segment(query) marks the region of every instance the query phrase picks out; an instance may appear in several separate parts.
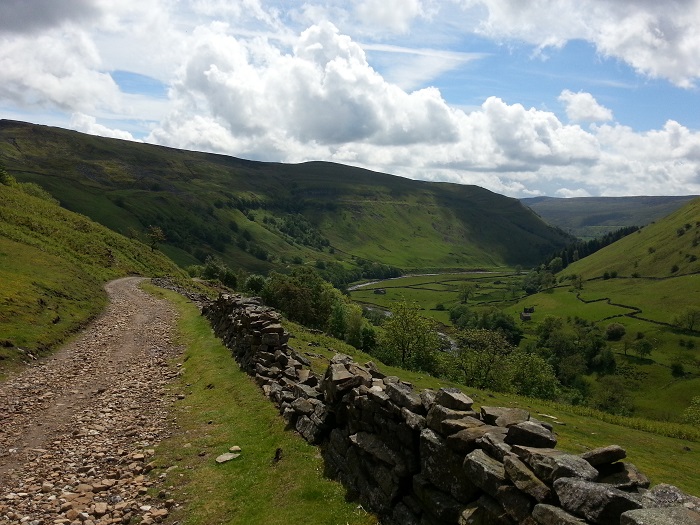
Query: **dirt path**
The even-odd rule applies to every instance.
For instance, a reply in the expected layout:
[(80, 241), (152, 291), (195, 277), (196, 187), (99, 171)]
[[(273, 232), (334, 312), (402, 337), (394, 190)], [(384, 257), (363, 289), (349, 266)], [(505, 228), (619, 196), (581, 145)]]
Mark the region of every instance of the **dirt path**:
[(168, 408), (173, 400), (164, 387), (179, 373), (167, 361), (180, 352), (171, 342), (170, 335), (175, 319), (174, 311), (167, 301), (156, 299), (138, 288), (141, 278), (129, 277), (109, 283), (106, 288), (111, 300), (107, 310), (76, 339), (49, 358), (0, 383), (0, 523), (23, 523), (28, 525), (71, 524), (89, 525), (134, 522), (138, 516), (143, 524), (163, 521), (173, 503), (166, 490), (154, 498), (146, 493), (159, 479), (149, 480), (154, 445), (172, 433), (172, 421), (168, 419)]

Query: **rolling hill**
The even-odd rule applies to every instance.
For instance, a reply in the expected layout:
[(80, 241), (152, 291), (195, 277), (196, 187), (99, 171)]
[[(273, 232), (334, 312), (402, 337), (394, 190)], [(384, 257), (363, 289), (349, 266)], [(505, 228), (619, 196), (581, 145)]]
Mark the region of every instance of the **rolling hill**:
[(29, 191), (20, 184), (0, 184), (0, 375), (18, 359), (27, 360), (53, 348), (103, 309), (106, 300), (103, 284), (109, 280), (131, 274), (183, 277), (183, 272), (164, 255), (135, 240), (128, 239), (85, 217), (62, 208), (49, 199), (33, 195), (41, 192)]
[(590, 278), (603, 276), (606, 271), (610, 272), (615, 271), (621, 277), (640, 277), (667, 278), (700, 273), (700, 262), (697, 257), (700, 253), (700, 198), (696, 198), (663, 219), (646, 226), (640, 230), (567, 267), (563, 275), (575, 273)]
[(536, 264), (547, 254), (571, 241), (568, 235), (545, 224), (537, 215), (517, 201), (475, 186), (422, 182), (332, 163), (314, 162), (292, 165), (248, 161), (227, 156), (184, 151), (138, 143), (102, 138), (54, 128), (4, 120), (0, 122), (0, 160), (18, 180), (37, 183), (54, 195), (64, 207), (86, 215), (116, 231), (138, 238), (151, 225), (160, 226), (168, 238), (162, 250), (180, 265), (202, 263), (209, 254), (218, 256), (231, 266), (261, 272), (294, 264), (316, 263), (321, 266), (334, 263), (350, 269), (361, 259), (409, 269), (480, 268)]
[(546, 222), (582, 239), (590, 239), (627, 226), (644, 226), (668, 215), (689, 202), (695, 196), (633, 196), (631, 197), (592, 197), (570, 198), (537, 197), (521, 199), (521, 202), (537, 213)]

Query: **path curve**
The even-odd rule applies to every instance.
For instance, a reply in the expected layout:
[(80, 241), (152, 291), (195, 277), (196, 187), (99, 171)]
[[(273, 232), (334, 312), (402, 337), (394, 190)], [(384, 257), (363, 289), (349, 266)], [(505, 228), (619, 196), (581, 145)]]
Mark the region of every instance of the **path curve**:
[(84, 329), (78, 337), (51, 356), (29, 367), (0, 384), (0, 523), (24, 523), (28, 525), (46, 525), (60, 522), (90, 524), (129, 522), (139, 517), (147, 524), (163, 520), (173, 503), (163, 491), (162, 499), (150, 501), (145, 491), (157, 482), (148, 478), (153, 446), (170, 435), (174, 427), (168, 411), (174, 399), (166, 387), (179, 373), (168, 361), (181, 352), (170, 339), (176, 317), (172, 304), (145, 293), (138, 287), (144, 278), (128, 277), (109, 282), (105, 288), (109, 296), (109, 304), (104, 313)]

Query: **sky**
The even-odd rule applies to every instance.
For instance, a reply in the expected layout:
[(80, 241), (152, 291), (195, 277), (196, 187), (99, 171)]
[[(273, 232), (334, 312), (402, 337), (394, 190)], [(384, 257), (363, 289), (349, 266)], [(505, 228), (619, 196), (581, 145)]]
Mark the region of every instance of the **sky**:
[(478, 185), (510, 197), (559, 197), (700, 194), (700, 0), (278, 0), (0, 0), (0, 118), (57, 126), (92, 134), (273, 162), (333, 161), (416, 179)]

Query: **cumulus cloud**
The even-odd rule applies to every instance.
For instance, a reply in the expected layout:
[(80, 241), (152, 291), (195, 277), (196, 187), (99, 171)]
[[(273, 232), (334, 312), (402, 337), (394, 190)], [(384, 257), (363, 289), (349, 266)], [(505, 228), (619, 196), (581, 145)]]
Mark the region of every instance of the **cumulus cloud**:
[[(72, 114), (70, 127), (85, 132), (131, 140), (148, 134), (146, 141), (177, 147), (218, 152), (247, 158), (287, 162), (331, 160), (419, 179), (475, 184), (512, 196), (547, 194), (559, 196), (700, 193), (700, 133), (670, 119), (661, 129), (643, 132), (612, 122), (614, 115), (588, 92), (561, 91), (559, 97), (568, 117), (565, 122), (544, 108), (553, 100), (542, 100), (537, 108), (525, 106), (512, 96), (487, 96), (469, 103), (469, 111), (450, 105), (438, 88), (421, 86), (452, 68), (485, 55), (455, 52), (433, 40), (411, 48), (413, 33), (430, 19), (451, 14), (446, 38), (471, 31), (480, 19), (479, 34), (503, 40), (518, 39), (542, 49), (578, 38), (594, 43), (601, 54), (625, 60), (644, 74), (669, 78), (678, 85), (690, 85), (699, 78), (695, 38), (699, 16), (691, 17), (700, 2), (672, 1), (661, 7), (650, 0), (635, 0), (633, 10), (611, 0), (582, 0), (580, 9), (565, 1), (466, 0), (400, 2), (406, 9), (387, 9), (395, 3), (371, 0), (308, 2), (293, 8), (261, 0), (191, 0), (187, 2), (128, 0), (66, 0), (68, 13), (46, 13), (14, 32), (0, 31), (0, 103), (30, 108), (44, 107)], [(108, 71), (120, 70), (156, 78), (169, 88), (168, 99), (121, 91)], [(455, 9), (469, 9), (470, 20), (456, 20)], [(89, 16), (92, 25), (82, 28), (74, 22)], [(390, 57), (393, 68), (377, 62), (377, 56)], [(293, 30), (290, 21), (313, 21)], [(377, 35), (377, 20), (387, 31)]]
[(110, 128), (98, 123), (95, 117), (81, 113), (74, 113), (71, 118), (70, 124), (70, 128), (85, 133), (106, 137), (133, 141), (135, 140), (132, 134), (126, 131)]
[[(330, 23), (320, 23), (302, 32), (287, 53), (266, 39), (237, 39), (227, 33), (224, 24), (201, 28), (194, 37), (197, 42), (182, 69), (172, 94), (174, 109), (150, 135), (150, 141), (187, 148), (221, 152), (244, 157), (291, 162), (324, 159), (361, 166), (414, 178), (476, 184), (508, 195), (556, 194), (561, 196), (699, 193), (700, 134), (671, 121), (662, 130), (640, 133), (618, 124), (592, 125), (590, 129), (561, 122), (554, 113), (489, 96), (478, 109), (467, 112), (449, 106), (436, 88), (407, 92), (383, 78), (368, 63), (362, 48)], [(611, 111), (597, 103), (590, 94), (564, 91), (560, 96), (571, 122), (603, 122), (612, 120)]]
[(0, 38), (0, 69), (3, 78), (0, 84), (0, 99), (8, 99), (22, 105), (32, 105), (55, 106), (70, 110), (85, 110), (114, 105), (118, 97), (118, 88), (109, 74), (100, 71), (100, 56), (94, 44), (87, 34), (78, 30), (65, 31), (57, 30), (38, 35), (9, 38)]
[(579, 122), (605, 122), (613, 119), (612, 111), (598, 103), (590, 93), (582, 92), (574, 93), (569, 90), (563, 90), (557, 99), (564, 104), (567, 116), (570, 121)]
[(573, 9), (571, 2), (564, 0), (542, 0), (535, 2), (523, 2), (519, 0), (466, 0), (465, 6), (483, 6), (488, 12), (488, 17), (479, 24), (478, 31), (483, 35), (503, 39), (519, 39), (543, 49), (550, 46), (561, 47), (571, 40), (580, 39), (593, 43), (602, 55), (623, 60), (640, 73), (654, 77), (665, 78), (682, 87), (692, 87), (700, 76), (700, 3), (696, 0), (670, 0), (662, 2), (643, 0), (580, 0)]

